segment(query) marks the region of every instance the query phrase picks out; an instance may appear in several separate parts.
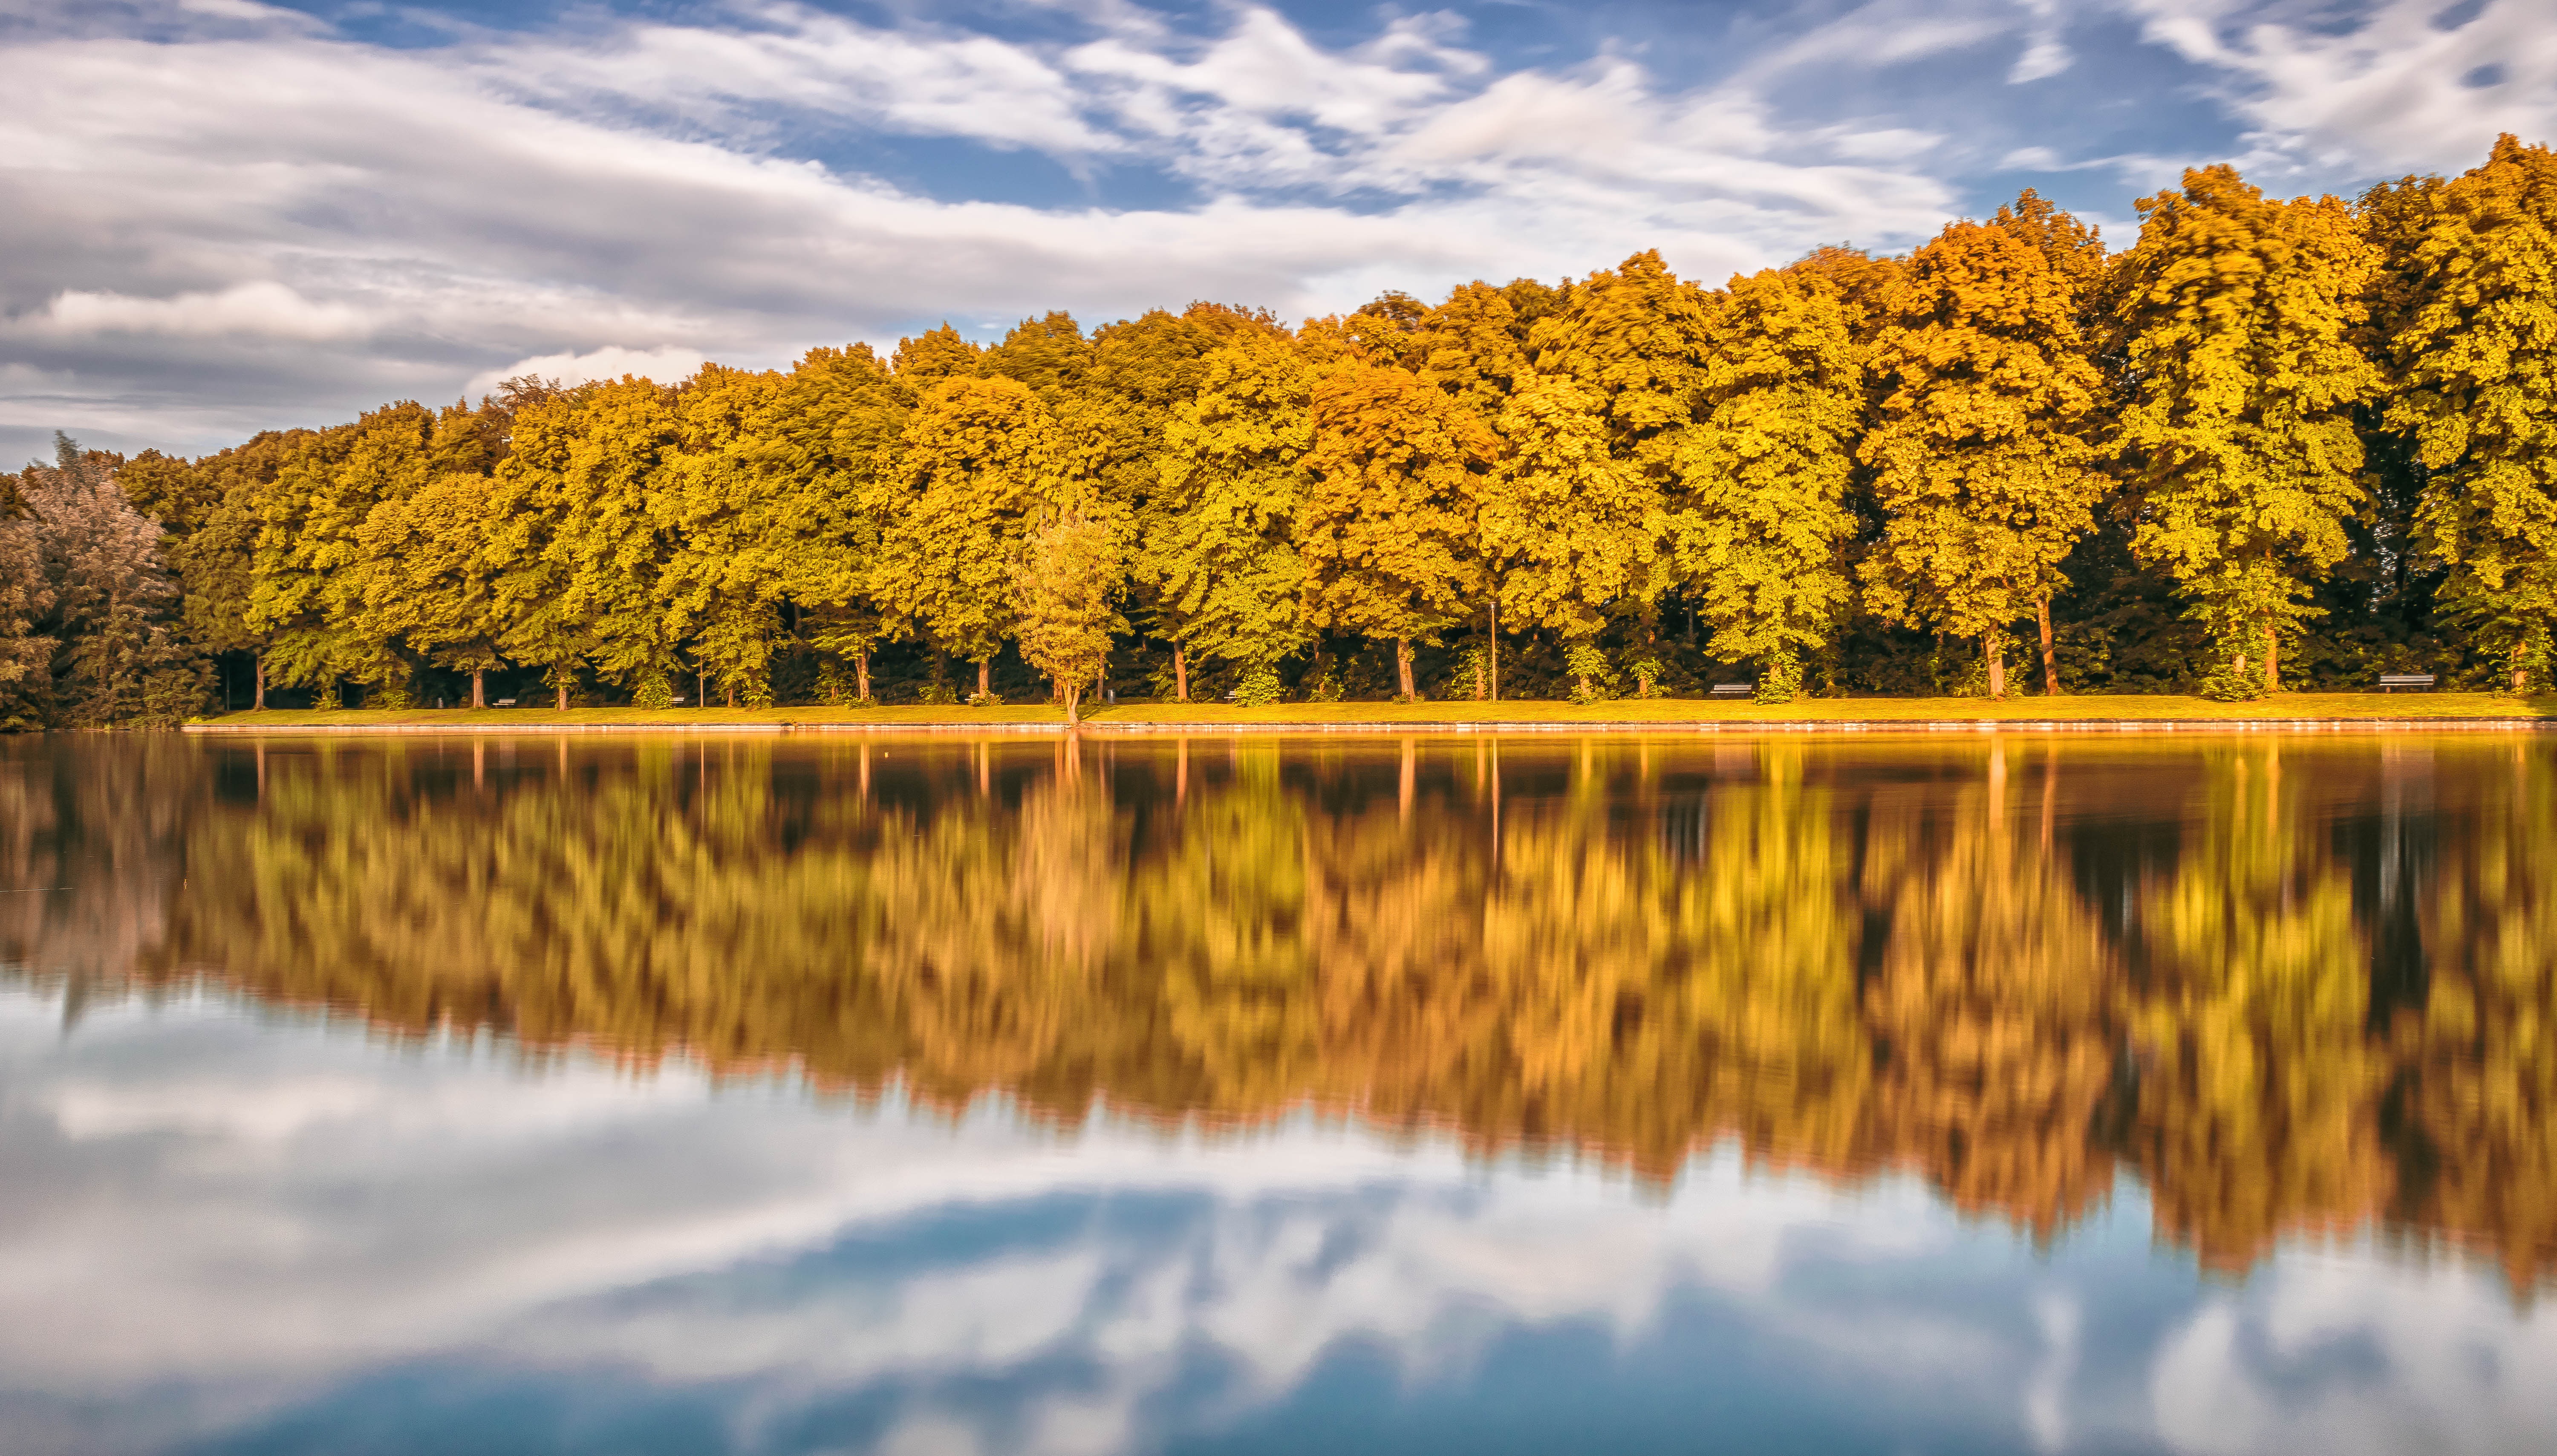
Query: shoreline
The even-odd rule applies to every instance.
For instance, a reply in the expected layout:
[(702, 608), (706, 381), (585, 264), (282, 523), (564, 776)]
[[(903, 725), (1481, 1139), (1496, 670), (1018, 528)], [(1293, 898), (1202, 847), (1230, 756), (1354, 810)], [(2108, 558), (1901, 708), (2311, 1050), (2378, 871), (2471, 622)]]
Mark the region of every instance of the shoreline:
[[(1551, 703), (1281, 705), (1253, 711), (1220, 705), (1131, 705), (1099, 710), (1075, 728), (1090, 735), (1595, 734), (1972, 733), (2006, 731), (2044, 733), (2456, 731), (2513, 732), (2557, 728), (2557, 701), (2481, 694), (2427, 695), (2384, 707), (2365, 694), (2301, 694), (2270, 704), (2220, 704), (2181, 698), (2060, 700), (2079, 712), (2052, 712), (2047, 700), (1993, 706), (1979, 700), (1835, 700), (1771, 708), (1659, 699), (1584, 706)], [(268, 710), (183, 725), (182, 732), (206, 735), (497, 736), (605, 733), (1061, 735), (1068, 730), (1060, 712), (1042, 705), (974, 710), (939, 708), (650, 711), (630, 709), (541, 710)]]

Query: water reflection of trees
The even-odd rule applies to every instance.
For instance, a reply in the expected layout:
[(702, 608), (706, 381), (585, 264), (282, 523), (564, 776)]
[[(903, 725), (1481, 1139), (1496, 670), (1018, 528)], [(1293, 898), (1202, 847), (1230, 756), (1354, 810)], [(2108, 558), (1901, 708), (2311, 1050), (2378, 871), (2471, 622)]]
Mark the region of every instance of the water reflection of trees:
[(207, 977), (276, 1001), (348, 1011), (397, 1034), (488, 1028), (536, 1049), (580, 1045), (643, 1063), (679, 1054), (731, 1075), (783, 1071), (865, 1098), (893, 1085), (940, 1107), (995, 1093), (1065, 1124), (1092, 1110), (1228, 1126), (1308, 1106), (1389, 1125), (1447, 1128), (1477, 1147), (1595, 1155), (1657, 1180), (1725, 1138), (1762, 1163), (1848, 1178), (1911, 1170), (1963, 1210), (2054, 1239), (2132, 1175), (2149, 1190), (2160, 1235), (2237, 1270), (2285, 1237), (2383, 1236), (2487, 1254), (2531, 1288), (2557, 1263), (2557, 894), (2544, 867), (2557, 843), (2547, 747), (2487, 741), (2167, 745), (1386, 747), (903, 747), (649, 744), (612, 750), (421, 744), (180, 755), (117, 744), (0, 762), (0, 873), (76, 887), (43, 912), (8, 905), (0, 958), (43, 975), (127, 963), (147, 986)]

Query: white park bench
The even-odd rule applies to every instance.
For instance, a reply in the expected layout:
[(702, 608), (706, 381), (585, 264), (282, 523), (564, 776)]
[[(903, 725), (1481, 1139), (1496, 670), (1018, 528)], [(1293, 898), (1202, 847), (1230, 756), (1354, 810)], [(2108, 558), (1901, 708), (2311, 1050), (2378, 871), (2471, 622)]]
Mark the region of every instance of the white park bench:
[(2405, 674), (2401, 675), (2382, 675), (2378, 680), (2378, 689), (2383, 692), (2391, 692), (2401, 689), (2420, 691), (2431, 691), (2436, 685), (2436, 674)]
[(1754, 694), (1754, 683), (1723, 683), (1712, 685), (1708, 697), (1714, 699), (1746, 697)]
[(512, 698), (495, 699), (493, 706), (500, 708), (512, 708), (516, 706), (519, 700)]

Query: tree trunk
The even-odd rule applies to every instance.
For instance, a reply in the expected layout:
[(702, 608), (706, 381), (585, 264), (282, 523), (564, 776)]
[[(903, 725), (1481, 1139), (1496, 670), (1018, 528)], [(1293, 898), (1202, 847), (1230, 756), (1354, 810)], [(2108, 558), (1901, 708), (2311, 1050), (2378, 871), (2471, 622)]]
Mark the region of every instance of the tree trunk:
[(1490, 608), (1491, 625), (1489, 674), (1490, 684), (1489, 701), (1499, 702), (1499, 670), (1498, 653), (1499, 639), (1498, 616), (1498, 591), (1496, 583)]
[(1184, 648), (1176, 643), (1173, 648), (1172, 661), (1175, 675), (1176, 701), (1185, 704), (1189, 702)]
[(2005, 679), (2001, 633), (1993, 630), (1983, 634), (1982, 641), (1988, 676), (1988, 694), (1991, 701), (2002, 701), (2005, 696)]
[(1398, 637), (1395, 641), (1397, 666), (1402, 698), (1409, 703), (1415, 697), (1409, 638)]
[(263, 710), (266, 685), (262, 653), (252, 650), (254, 687), (253, 710)]
[(2277, 624), (2268, 617), (2265, 626), (2266, 651), (2264, 656), (2265, 690), (2268, 694), (2280, 692), (2280, 647)]
[(2057, 675), (2055, 646), (2049, 596), (2047, 593), (2037, 600), (2037, 614), (2042, 655), (2045, 696), (2059, 696), (2062, 692)]
[(1059, 693), (1063, 700), (1067, 725), (1070, 728), (1079, 725), (1079, 699), (1081, 695), (1081, 684), (1060, 679), (1058, 683)]
[(2523, 695), (2526, 687), (2526, 669), (2523, 663), (2516, 659), (2510, 670), (2511, 695), (2518, 697)]
[(474, 669), (471, 676), (471, 706), (474, 709), (484, 709), (486, 705), (484, 686), (484, 670)]
[(991, 658), (978, 661), (978, 696), (981, 701), (991, 697)]
[(859, 699), (867, 705), (871, 698), (868, 657), (867, 650), (856, 651), (855, 658)]
[(570, 680), (564, 675), (555, 680), (555, 688), (556, 706), (559, 711), (565, 713), (570, 707)]

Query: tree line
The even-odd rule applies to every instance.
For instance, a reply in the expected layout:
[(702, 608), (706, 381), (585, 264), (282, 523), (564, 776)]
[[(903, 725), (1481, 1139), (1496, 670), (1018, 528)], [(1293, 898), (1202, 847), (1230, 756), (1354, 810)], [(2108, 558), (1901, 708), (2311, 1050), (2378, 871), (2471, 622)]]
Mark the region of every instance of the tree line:
[[(1203, 303), (1086, 331), (1054, 312), (982, 348), (944, 324), (880, 357), (867, 345), (814, 348), (786, 372), (707, 366), (682, 383), (510, 381), (476, 405), (392, 404), (333, 429), (275, 432), (199, 461), (65, 451), (10, 481), (0, 541), (0, 686), (18, 723), (162, 715), (216, 663), (224, 702), (281, 690), (386, 706), (486, 699), (489, 676), (558, 702), (956, 700), (1124, 686), (1175, 699), (1660, 694), (1738, 674), (1770, 702), (1802, 693), (2182, 690), (2236, 698), (2411, 667), (2521, 693), (2546, 686), (2557, 557), (2557, 159), (2507, 135), (2469, 173), (2387, 182), (2358, 198), (2272, 199), (2222, 165), (2139, 202), (2139, 235), (2123, 250), (2034, 193), (1895, 258), (1838, 246), (1708, 289), (1644, 252), (1577, 280), (1464, 284), (1432, 306), (1399, 293), (1288, 330), (1265, 311)], [(110, 478), (147, 521), (100, 524), (138, 588), (98, 607), (48, 481)]]
[(1100, 1109), (1176, 1128), (1253, 1127), (1311, 1107), (1381, 1127), (1452, 1134), (1477, 1153), (1587, 1156), (1664, 1184), (1716, 1146), (1848, 1183), (1905, 1171), (1962, 1210), (2056, 1240), (2136, 1179), (2162, 1237), (2232, 1272), (2296, 1238), (2380, 1236), (2499, 1263), (2522, 1296), (2557, 1274), (2557, 1040), (2547, 1035), (2557, 900), (2539, 866), (2557, 840), (2557, 760), (2534, 744), (2477, 739), (2404, 750), (2331, 742), (2107, 748), (1769, 743), (1706, 752), (1615, 743), (1290, 749), (1251, 742), (1086, 749), (995, 743), (597, 745), (434, 742), (171, 754), (148, 737), (1, 766), (0, 883), (67, 887), (0, 898), (0, 963), (74, 996), (203, 987), (351, 1017), (398, 1038), (494, 1032), (535, 1058), (575, 1052), (646, 1067), (671, 1057), (728, 1077), (787, 1077), (852, 1101), (898, 1095), (953, 1113), (989, 1097), (1069, 1127)]

